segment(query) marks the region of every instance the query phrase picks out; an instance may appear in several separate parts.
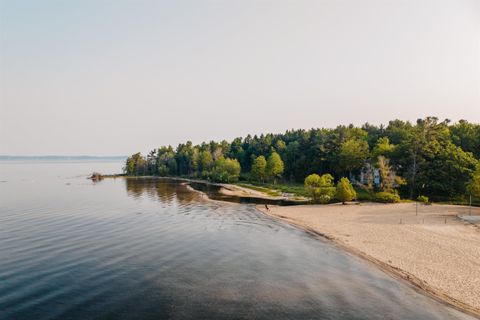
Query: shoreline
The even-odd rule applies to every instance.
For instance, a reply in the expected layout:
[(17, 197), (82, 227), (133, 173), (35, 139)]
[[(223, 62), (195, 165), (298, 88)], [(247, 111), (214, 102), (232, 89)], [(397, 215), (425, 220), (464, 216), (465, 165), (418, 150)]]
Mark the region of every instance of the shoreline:
[[(263, 205), (255, 204), (256, 209), (263, 214), (290, 224), (304, 231), (317, 237), (321, 237), (330, 241), (341, 249), (366, 261), (394, 278), (404, 281), (420, 292), (442, 303), (467, 314), (480, 318), (480, 268), (478, 272), (478, 279), (471, 279), (479, 282), (478, 291), (475, 296), (479, 298), (476, 305), (472, 305), (455, 297), (447, 290), (430, 284), (426, 278), (392, 262), (387, 257), (377, 253), (373, 254), (366, 248), (359, 246), (342, 236), (342, 228), (335, 230), (316, 224), (314, 219), (326, 214), (331, 216), (326, 223), (335, 226), (339, 223), (337, 218), (348, 215), (359, 209), (372, 209), (380, 214), (375, 219), (374, 223), (405, 226), (412, 225), (410, 219), (413, 215), (404, 214), (405, 220), (401, 218), (393, 223), (384, 219), (389, 218), (389, 212), (398, 207), (411, 206), (410, 211), (415, 210), (414, 203), (385, 204), (362, 202), (355, 205), (342, 205), (338, 203), (325, 205), (312, 205), (300, 204), (292, 206), (285, 206), (269, 205), (269, 211)], [(111, 175), (110, 178), (149, 178), (181, 181), (190, 191), (199, 193), (203, 200), (223, 203), (227, 201), (211, 199), (208, 194), (191, 186), (190, 183), (198, 183), (214, 185), (220, 187), (219, 192), (226, 195), (233, 195), (239, 197), (252, 197), (266, 199), (278, 200), (279, 196), (271, 196), (259, 191), (231, 184), (217, 183), (203, 180), (175, 177), (141, 176), (133, 177), (118, 175)], [(427, 224), (434, 220), (437, 226), (444, 221), (459, 227), (474, 229), (475, 235), (478, 241), (478, 265), (480, 265), (480, 226), (459, 218), (460, 214), (448, 212), (441, 214), (440, 211), (457, 210), (462, 210), (466, 212), (468, 208), (463, 206), (442, 204), (437, 204), (428, 206), (420, 205), (420, 216), (415, 215), (418, 221), (421, 217), (426, 218), (425, 212), (434, 213), (434, 217), (428, 216)], [(362, 230), (362, 221), (353, 221), (350, 225)], [(392, 244), (398, 245), (405, 245), (403, 239)], [(343, 212), (329, 213), (333, 209)], [(480, 214), (479, 208), (475, 208), (475, 213)], [(309, 210), (310, 216), (302, 214)], [(384, 238), (388, 239), (388, 231)], [(409, 245), (401, 247), (408, 249)]]
[[(282, 195), (280, 196), (273, 196), (261, 191), (238, 185), (229, 183), (222, 183), (199, 179), (176, 177), (147, 176), (129, 176), (122, 174), (111, 174), (109, 175), (101, 175), (101, 179), (107, 178), (144, 179), (154, 179), (165, 180), (182, 181), (188, 184), (191, 183), (195, 183), (209, 185), (219, 187), (218, 193), (228, 196), (233, 196), (241, 198), (252, 198), (276, 201), (288, 201), (294, 203), (303, 204), (307, 203), (305, 199), (296, 199), (296, 197), (290, 197)], [(204, 192), (197, 190), (194, 187), (190, 186), (191, 189), (204, 193)], [(88, 178), (88, 179), (95, 180), (94, 176)]]
[[(389, 275), (407, 282), (417, 290), (442, 303), (480, 319), (480, 308), (463, 301), (453, 296), (449, 293), (428, 283), (426, 279), (410, 272), (396, 265), (386, 257), (382, 257), (366, 250), (360, 246), (351, 243), (353, 241), (347, 241), (327, 228), (323, 228), (310, 219), (298, 219), (292, 211), (302, 212), (307, 207), (318, 212), (318, 214), (335, 206), (348, 210), (359, 206), (343, 206), (335, 204), (333, 205), (313, 205), (289, 207), (284, 207), (272, 206), (267, 210), (262, 206), (256, 205), (257, 210), (266, 215), (290, 224), (312, 235), (324, 238), (330, 241), (341, 249), (371, 263), (378, 268)], [(363, 207), (373, 207), (382, 206), (384, 210), (396, 205), (388, 204), (381, 205), (373, 203), (363, 203)], [(480, 242), (480, 234), (478, 231), (478, 226), (466, 226), (475, 228)], [(460, 225), (465, 225), (465, 221), (455, 221)], [(327, 223), (334, 224), (330, 219)], [(478, 275), (480, 278), (480, 270), (478, 270)], [(445, 205), (435, 205), (438, 206), (447, 206)], [(460, 206), (450, 206), (453, 207), (462, 207)], [(361, 225), (356, 226), (361, 228)]]

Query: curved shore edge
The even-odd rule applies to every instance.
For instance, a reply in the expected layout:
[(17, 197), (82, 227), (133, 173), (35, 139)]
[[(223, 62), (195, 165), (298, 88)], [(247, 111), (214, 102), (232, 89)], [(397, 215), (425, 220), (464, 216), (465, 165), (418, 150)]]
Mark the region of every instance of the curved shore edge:
[[(466, 314), (480, 319), (480, 308), (476, 308), (453, 297), (430, 285), (424, 280), (400, 268), (372, 256), (338, 239), (337, 236), (319, 230), (281, 214), (275, 214), (271, 210), (279, 207), (271, 204), (269, 211), (262, 205), (257, 204), (255, 207), (261, 213), (278, 220), (283, 221), (312, 235), (317, 237), (321, 237), (330, 241), (341, 249), (362, 259), (369, 262), (394, 278), (404, 281), (412, 285), (414, 289), (432, 298), (441, 303), (451, 307)], [(237, 197), (248, 197), (245, 193), (245, 188), (234, 185), (213, 183), (207, 181), (190, 179), (152, 176), (131, 177), (120, 175), (111, 175), (106, 177), (139, 178), (151, 178), (180, 181), (190, 191), (198, 193), (205, 200), (220, 203), (228, 203), (228, 201), (216, 200), (209, 197), (207, 193), (196, 189), (189, 184), (193, 183), (212, 184), (226, 188), (229, 196), (233, 191)], [(393, 208), (395, 204), (361, 203), (365, 206), (380, 206)], [(478, 231), (479, 227), (467, 222), (463, 221), (463, 223)], [(331, 205), (315, 205), (317, 209), (324, 208), (332, 208)], [(295, 209), (313, 206), (295, 205)], [(453, 218), (460, 221), (456, 215), (450, 215), (449, 219)], [(438, 205), (445, 208), (461, 206)], [(345, 208), (354, 206), (343, 206)], [(444, 218), (441, 216), (442, 224)], [(267, 199), (270, 196), (265, 195)], [(409, 204), (400, 204), (404, 206)]]
[(457, 310), (477, 318), (480, 319), (480, 309), (471, 306), (457, 299), (456, 299), (441, 291), (436, 289), (429, 285), (423, 280), (411, 274), (406, 271), (371, 256), (352, 246), (350, 246), (330, 235), (322, 232), (290, 218), (286, 216), (274, 214), (269, 210), (262, 206), (256, 205), (256, 209), (263, 214), (278, 220), (283, 221), (312, 235), (317, 237), (321, 237), (330, 241), (339, 248), (364, 260), (367, 261), (377, 267), (384, 272), (397, 279), (404, 281), (414, 286), (413, 287), (418, 291), (430, 297), (443, 304), (451, 307)]
[(267, 194), (267, 193), (234, 184), (213, 182), (207, 180), (177, 177), (144, 176), (128, 176), (124, 174), (113, 174), (103, 175), (94, 173), (87, 178), (95, 181), (107, 178), (142, 179), (154, 179), (175, 181), (184, 182), (191, 190), (199, 192), (206, 195), (206, 193), (191, 186), (190, 184), (199, 184), (219, 187), (218, 192), (223, 195), (228, 196), (232, 196), (240, 198), (248, 198), (275, 201), (285, 201), (296, 204), (304, 204), (308, 202), (306, 199), (296, 199), (299, 197), (291, 197), (282, 195), (280, 196), (275, 196)]

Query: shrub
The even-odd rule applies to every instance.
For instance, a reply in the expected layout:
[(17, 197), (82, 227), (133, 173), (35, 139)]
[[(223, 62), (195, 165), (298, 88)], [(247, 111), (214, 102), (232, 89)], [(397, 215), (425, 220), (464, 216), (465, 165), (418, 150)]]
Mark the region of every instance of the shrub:
[(429, 198), (427, 196), (419, 195), (417, 199), (417, 201), (422, 202), (424, 204), (428, 204), (429, 202)]
[[(326, 204), (330, 202), (332, 198), (332, 195), (326, 194), (322, 194), (318, 197), (317, 201), (322, 204)], [(332, 193), (334, 194), (335, 191)], [(334, 188), (332, 189), (336, 190)]]
[(333, 185), (333, 177), (329, 174), (325, 174), (321, 176), (315, 174), (311, 174), (306, 178), (304, 182), (305, 190), (309, 193), (312, 198), (312, 202), (324, 203), (328, 203), (334, 197), (336, 189)]
[(396, 203), (400, 201), (400, 197), (398, 194), (389, 192), (377, 192), (374, 197), (375, 201), (385, 203)]
[(346, 204), (346, 201), (350, 201), (356, 198), (356, 193), (348, 178), (342, 177), (337, 184), (336, 192), (335, 196), (337, 200), (338, 200), (343, 203), (341, 204)]

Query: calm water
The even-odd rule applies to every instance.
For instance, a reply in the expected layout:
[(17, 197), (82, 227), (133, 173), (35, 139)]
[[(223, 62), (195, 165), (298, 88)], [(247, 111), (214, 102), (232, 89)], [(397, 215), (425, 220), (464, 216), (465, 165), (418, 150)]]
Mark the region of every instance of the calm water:
[(93, 170), (109, 173), (118, 172), (122, 165), (118, 163), (6, 163), (0, 164), (0, 277), (0, 319), (295, 319), (470, 319), (462, 314), (418, 293), (408, 285), (390, 277), (369, 264), (338, 249), (327, 241), (309, 235), (302, 231), (258, 213), (252, 205), (205, 201), (196, 193), (190, 192), (182, 184), (150, 179), (107, 179), (95, 184), (84, 177)]

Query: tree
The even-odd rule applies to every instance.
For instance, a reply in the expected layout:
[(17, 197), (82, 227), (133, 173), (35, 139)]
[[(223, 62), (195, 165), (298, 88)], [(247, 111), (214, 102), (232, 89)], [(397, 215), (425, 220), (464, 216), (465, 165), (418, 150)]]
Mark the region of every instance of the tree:
[(415, 193), (423, 192), (423, 188), (427, 185), (427, 181), (421, 178), (431, 173), (430, 167), (432, 162), (441, 151), (451, 145), (451, 138), (448, 126), (449, 120), (445, 120), (440, 123), (436, 117), (428, 117), (424, 119), (418, 119), (416, 125), (407, 131), (399, 146), (397, 157), (399, 166), (403, 170), (403, 174), (407, 179), (409, 187), (410, 198), (413, 199)]
[(305, 178), (304, 182), (305, 188), (312, 198), (314, 202), (318, 202), (325, 203), (329, 202), (335, 193), (335, 189), (333, 186), (333, 176), (329, 174), (325, 174), (321, 176), (317, 174), (311, 174)]
[(473, 197), (480, 198), (480, 165), (478, 165), (476, 170), (472, 176), (472, 177), (467, 186), (467, 190)]
[(135, 169), (135, 159), (134, 161), (133, 157), (128, 157), (126, 161), (126, 164), (124, 170), (127, 175), (134, 175)]
[(395, 145), (391, 144), (388, 137), (382, 137), (378, 139), (376, 144), (372, 151), (372, 158), (377, 160), (379, 156), (390, 157), (391, 155), (395, 150)]
[(263, 156), (258, 156), (253, 162), (250, 174), (250, 177), (254, 180), (264, 182), (266, 177), (266, 174), (267, 162), (264, 156), (262, 155)]
[(147, 162), (140, 152), (137, 153), (132, 155), (131, 157), (127, 158), (126, 163), (125, 169), (124, 169), (127, 175), (145, 175), (148, 173)]
[(277, 152), (272, 152), (270, 156), (268, 157), (266, 169), (267, 176), (271, 179), (273, 179), (274, 183), (276, 183), (276, 179), (280, 177), (284, 171), (284, 164), (280, 156)]
[(480, 157), (480, 124), (476, 124), (470, 123), (465, 120), (461, 120), (457, 123), (450, 127), (451, 134), (452, 138), (452, 142), (456, 145), (460, 147), (467, 152), (472, 152), (478, 160)]
[(341, 204), (346, 204), (346, 201), (350, 201), (356, 198), (356, 193), (348, 178), (343, 177), (340, 180), (337, 184), (336, 193), (335, 195), (337, 200), (341, 201), (343, 203)]
[(432, 199), (448, 199), (462, 197), (466, 195), (466, 185), (475, 171), (478, 162), (471, 153), (464, 152), (461, 148), (451, 143), (447, 143), (446, 145), (437, 149), (431, 154), (427, 155), (425, 159), (421, 164), (417, 176), (417, 193), (429, 196)]
[(209, 150), (205, 150), (200, 152), (199, 157), (199, 171), (203, 176), (207, 175), (209, 171), (210, 171), (213, 164), (213, 159), (212, 155)]
[(175, 158), (175, 153), (172, 147), (168, 146), (169, 147), (162, 147), (158, 149), (156, 163), (157, 161), (157, 171), (158, 175), (162, 176), (177, 175), (177, 164)]
[(384, 156), (380, 155), (377, 160), (377, 167), (379, 170), (381, 180), (380, 184), (380, 188), (382, 192), (388, 192), (392, 193), (395, 187), (402, 185), (405, 183), (404, 179), (396, 175), (392, 168), (390, 164), (390, 160)]
[[(292, 182), (304, 183), (305, 177), (316, 172), (335, 172), (335, 179), (345, 176), (359, 173), (359, 168), (372, 181), (374, 168), (379, 168), (383, 177), (381, 189), (390, 192), (392, 188), (404, 197), (416, 198), (419, 194), (427, 195), (433, 200), (446, 200), (464, 197), (467, 191), (466, 187), (470, 180), (480, 157), (480, 125), (461, 120), (456, 124), (450, 124), (449, 120), (441, 121), (433, 116), (412, 122), (397, 120), (390, 121), (386, 127), (372, 125), (367, 123), (360, 127), (340, 125), (335, 128), (320, 128), (292, 130), (277, 134), (248, 135), (244, 138), (235, 138), (232, 142), (222, 141), (203, 142), (199, 145), (194, 145), (190, 142), (179, 144), (177, 148), (162, 147), (143, 156), (139, 153), (131, 156), (127, 159), (124, 169), (127, 175), (142, 175), (157, 174), (163, 176), (206, 177), (218, 179), (231, 179), (218, 173), (223, 161), (228, 158), (237, 160), (240, 164), (241, 174), (250, 173), (253, 179), (264, 180), (276, 182), (279, 177)], [(258, 158), (267, 158), (264, 175)], [(401, 177), (406, 180), (407, 184), (401, 184), (396, 180)], [(378, 156), (384, 156), (379, 163)]]
[(157, 150), (155, 149), (154, 149), (147, 154), (146, 162), (147, 170), (148, 174), (153, 175), (155, 174), (157, 170), (156, 165), (156, 159), (157, 155), (156, 154)]
[(238, 161), (239, 160), (221, 157), (215, 161), (214, 167), (212, 171), (212, 177), (214, 181), (223, 182), (229, 183), (238, 181), (239, 176), (241, 171), (241, 167)]
[(350, 139), (345, 141), (340, 145), (339, 160), (340, 167), (344, 172), (348, 172), (351, 175), (353, 171), (361, 168), (364, 164), (369, 152), (369, 148), (367, 142), (363, 140), (354, 139)]

